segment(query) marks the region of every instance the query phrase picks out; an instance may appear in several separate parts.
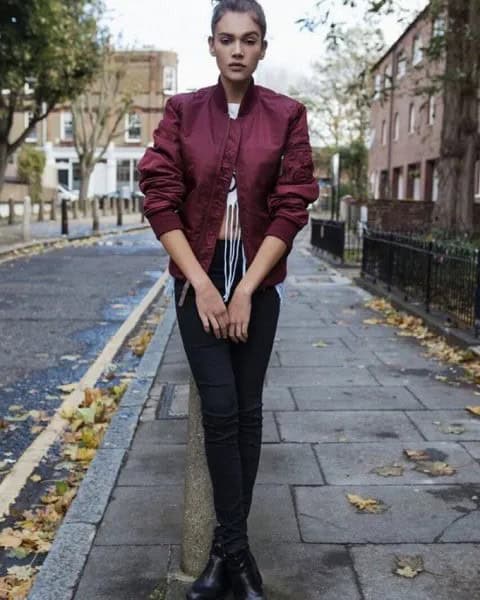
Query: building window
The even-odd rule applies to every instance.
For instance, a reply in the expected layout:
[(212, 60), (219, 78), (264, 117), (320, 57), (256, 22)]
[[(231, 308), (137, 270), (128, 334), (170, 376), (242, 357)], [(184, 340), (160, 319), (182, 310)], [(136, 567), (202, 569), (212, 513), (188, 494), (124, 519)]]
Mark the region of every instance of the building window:
[(438, 198), (439, 185), (438, 160), (429, 160), (426, 162), (425, 183), (425, 201), (437, 202)]
[(380, 172), (379, 191), (379, 197), (380, 199), (384, 199), (388, 197), (389, 196), (388, 192), (389, 186), (389, 175), (388, 170), (383, 170)]
[(420, 37), (417, 33), (415, 36), (413, 40), (412, 49), (412, 65), (416, 65), (422, 61), (423, 57), (423, 53), (422, 42)]
[(138, 183), (139, 174), (137, 170), (138, 159), (124, 159), (117, 161), (117, 190), (118, 188), (122, 194), (127, 188), (129, 193), (130, 192), (139, 190)]
[(381, 73), (380, 75), (379, 73), (375, 75), (374, 92), (374, 99), (378, 99), (380, 96), (382, 81)]
[(393, 199), (402, 199), (404, 196), (404, 184), (403, 171), (403, 167), (398, 167), (393, 170)]
[(384, 89), (386, 90), (391, 89), (392, 85), (392, 68), (391, 64), (389, 64), (385, 67), (384, 72), (384, 77), (383, 75), (384, 84)]
[(386, 121), (384, 120), (382, 121), (381, 130), (381, 141), (382, 145), (386, 145), (387, 138), (386, 133)]
[(428, 112), (427, 121), (429, 125), (433, 125), (435, 120), (435, 99), (433, 95), (431, 95), (430, 97), (429, 95), (428, 106)]
[(416, 163), (408, 165), (407, 180), (407, 198), (415, 200), (421, 200), (421, 186), (420, 188), (421, 180), (420, 163)]
[(75, 190), (80, 190), (81, 176), (80, 166), (78, 162), (73, 162), (72, 165), (72, 189)]
[(409, 107), (409, 112), (408, 131), (410, 134), (414, 133), (415, 127), (415, 107), (413, 103), (411, 103)]
[(163, 83), (164, 93), (168, 94), (172, 94), (176, 93), (177, 88), (176, 75), (176, 67), (167, 65), (163, 67)]
[(445, 17), (441, 15), (440, 15), (435, 18), (433, 22), (432, 33), (432, 37), (443, 37), (445, 33)]
[(395, 113), (394, 122), (394, 128), (393, 137), (394, 141), (398, 141), (400, 132), (400, 123), (399, 112)]
[(397, 56), (397, 78), (399, 79), (401, 78), (405, 75), (406, 71), (407, 63), (407, 59), (404, 51), (401, 51)]
[(61, 111), (61, 127), (60, 136), (62, 141), (73, 141), (73, 119), (71, 111)]
[[(37, 124), (28, 134), (27, 138), (24, 140), (27, 142), (37, 142), (38, 137), (37, 132)], [(24, 125), (25, 129), (29, 126), (34, 116), (32, 111), (25, 111), (24, 116)]]
[(126, 115), (125, 140), (127, 142), (141, 142), (141, 120), (140, 115), (136, 112), (131, 112)]

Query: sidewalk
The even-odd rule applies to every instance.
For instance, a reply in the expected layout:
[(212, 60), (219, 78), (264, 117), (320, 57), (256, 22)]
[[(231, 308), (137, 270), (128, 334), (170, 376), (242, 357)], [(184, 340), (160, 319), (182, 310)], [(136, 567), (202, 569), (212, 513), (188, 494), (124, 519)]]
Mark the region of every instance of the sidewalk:
[[(480, 419), (469, 415), (464, 406), (480, 403), (472, 389), (454, 387), (435, 379), (436, 375), (449, 375), (448, 367), (421, 355), (423, 349), (416, 341), (395, 335), (393, 327), (363, 324), (363, 319), (378, 315), (362, 306), (369, 294), (308, 253), (308, 228), (304, 228), (289, 259), (289, 276), (277, 336), (264, 390), (264, 430), (262, 456), (249, 523), (250, 542), (263, 576), (269, 600), (473, 600), (480, 597)], [(87, 476), (36, 582), (31, 599), (138, 600), (149, 598), (175, 600), (185, 598), (181, 583), (173, 583), (163, 595), (166, 578), (174, 576), (180, 557), (184, 461), (187, 427), (188, 369), (171, 304), (143, 362), (137, 383), (137, 401), (132, 401), (134, 390), (122, 402), (122, 415), (112, 424), (94, 462), (95, 470)], [(427, 450), (433, 461), (444, 461), (456, 469), (455, 475), (435, 477), (412, 469), (416, 465), (405, 457), (404, 449)], [(394, 574), (396, 556), (422, 556), (424, 570), (412, 579)], [(384, 512), (370, 513), (356, 509), (346, 498), (349, 493), (384, 502)], [(449, 425), (464, 425), (464, 433), (445, 433)], [(112, 490), (105, 513), (102, 498)], [(404, 474), (391, 475), (402, 465)]]
[[(42, 222), (32, 221), (31, 226), (31, 240), (28, 242), (24, 242), (22, 236), (22, 226), (20, 222), (13, 225), (0, 225), (0, 256), (40, 243), (47, 244), (55, 242), (64, 239), (71, 239), (93, 235), (92, 228), (92, 217), (74, 219), (69, 219), (69, 232), (68, 236), (61, 236), (61, 223), (58, 219), (55, 221), (46, 220)], [(109, 232), (127, 230), (138, 227), (140, 228), (149, 227), (148, 220), (141, 224), (141, 217), (140, 213), (125, 213), (123, 216), (123, 224), (120, 228), (116, 225), (117, 221), (117, 215), (100, 216), (99, 222), (100, 226), (99, 233), (104, 234)]]

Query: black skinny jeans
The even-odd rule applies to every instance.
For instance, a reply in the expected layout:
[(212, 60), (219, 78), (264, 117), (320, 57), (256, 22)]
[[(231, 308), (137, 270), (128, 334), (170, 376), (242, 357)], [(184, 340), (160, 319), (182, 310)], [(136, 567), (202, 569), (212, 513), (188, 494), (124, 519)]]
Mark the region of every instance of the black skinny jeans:
[[(196, 307), (194, 290), (190, 285), (182, 307), (177, 306), (183, 283), (180, 279), (175, 281), (175, 304), (180, 333), (191, 370), (199, 391), (204, 431), (206, 458), (212, 484), (215, 513), (218, 523), (215, 531), (222, 538), (226, 551), (233, 552), (248, 547), (247, 522), (252, 500), (252, 495), (260, 458), (262, 435), (262, 394), (265, 374), (271, 353), (280, 309), (280, 299), (274, 286), (252, 293), (252, 303), (247, 342), (235, 342), (228, 338), (217, 339), (213, 332), (205, 332)], [(208, 273), (212, 281), (223, 296), (224, 290), (223, 255), (225, 240), (217, 240), (214, 257)], [(236, 286), (242, 277), (241, 264), (239, 259), (230, 299)]]

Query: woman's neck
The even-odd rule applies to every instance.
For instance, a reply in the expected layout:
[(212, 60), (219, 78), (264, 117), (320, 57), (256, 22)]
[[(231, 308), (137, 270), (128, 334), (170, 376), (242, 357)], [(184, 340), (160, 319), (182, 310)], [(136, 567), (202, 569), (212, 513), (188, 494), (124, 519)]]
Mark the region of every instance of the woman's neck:
[(246, 80), (247, 81), (233, 82), (224, 78), (223, 75), (220, 75), (221, 80), (223, 85), (228, 103), (241, 103), (242, 99), (250, 84), (250, 79)]

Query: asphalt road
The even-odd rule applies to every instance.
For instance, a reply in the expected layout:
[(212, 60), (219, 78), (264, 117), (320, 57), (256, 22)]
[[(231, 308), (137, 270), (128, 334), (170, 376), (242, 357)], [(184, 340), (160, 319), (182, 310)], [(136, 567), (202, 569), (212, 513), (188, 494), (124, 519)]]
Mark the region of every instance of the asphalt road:
[[(167, 255), (151, 230), (105, 236), (89, 246), (62, 248), (31, 257), (15, 259), (0, 265), (0, 418), (13, 414), (8, 407), (20, 404), (25, 410), (40, 409), (52, 415), (61, 402), (61, 394), (57, 386), (78, 381), (89, 368), (110, 338), (145, 295), (167, 266)], [(14, 427), (0, 430), (0, 463), (6, 458), (11, 461), (19, 457), (34, 439), (31, 433), (32, 419), (14, 422)]]

